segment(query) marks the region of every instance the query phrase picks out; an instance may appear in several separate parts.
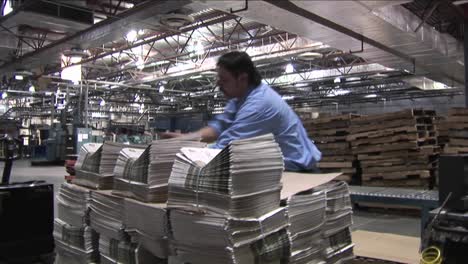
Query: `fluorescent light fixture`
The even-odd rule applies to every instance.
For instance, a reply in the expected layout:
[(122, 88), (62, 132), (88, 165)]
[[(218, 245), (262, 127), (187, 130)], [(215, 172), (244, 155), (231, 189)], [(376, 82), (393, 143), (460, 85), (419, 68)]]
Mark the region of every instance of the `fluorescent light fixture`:
[(358, 81), (362, 79), (359, 77), (348, 77), (347, 79), (346, 77), (346, 81), (350, 82), (354, 81)]
[(25, 78), (21, 75), (15, 75), (15, 80), (22, 80)]
[(298, 87), (304, 87), (308, 85), (307, 83), (297, 83), (293, 86)]
[(334, 80), (334, 83), (341, 83), (341, 79), (338, 77), (337, 76)]
[(294, 72), (294, 66), (290, 63), (286, 65), (285, 70), (286, 73), (289, 74)]
[(218, 93), (215, 93), (214, 96), (214, 98), (217, 98), (218, 97)]
[(378, 96), (375, 94), (369, 94), (364, 96), (366, 98), (375, 98)]
[(136, 60), (136, 65), (137, 69), (141, 70), (145, 68), (145, 63), (142, 57), (139, 57), (137, 61)]
[(105, 106), (106, 103), (104, 99), (101, 99), (100, 103), (98, 104), (101, 106)]
[(137, 34), (138, 32), (138, 35), (143, 35), (144, 34), (144, 30), (143, 29), (139, 29), (141, 30), (138, 30)]
[(163, 93), (165, 89), (164, 85), (161, 85), (159, 88), (159, 93)]
[(281, 97), (283, 98), (281, 99), (286, 100), (291, 100), (295, 98), (295, 96), (290, 96), (286, 95)]
[(4, 99), (8, 97), (8, 96), (7, 92), (2, 92), (1, 98)]
[(13, 11), (11, 4), (11, 0), (7, 0), (6, 3), (5, 8), (4, 6), (3, 16), (5, 16)]
[(138, 34), (136, 30), (130, 30), (126, 35), (126, 37), (125, 37), (127, 41), (132, 42), (137, 40)]
[(32, 84), (29, 88), (29, 92), (33, 92), (31, 93), (35, 92), (35, 88)]
[(187, 107), (182, 110), (192, 110), (194, 108), (190, 107)]
[(47, 96), (51, 96), (53, 93), (49, 91), (47, 92), (45, 92), (46, 97)]

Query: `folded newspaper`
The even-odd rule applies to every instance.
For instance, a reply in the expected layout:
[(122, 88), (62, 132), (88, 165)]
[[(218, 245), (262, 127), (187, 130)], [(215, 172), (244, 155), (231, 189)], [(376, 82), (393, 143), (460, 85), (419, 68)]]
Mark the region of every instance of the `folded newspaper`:
[(168, 181), (176, 155), (182, 147), (203, 147), (207, 144), (183, 138), (174, 138), (176, 139), (152, 141), (154, 142), (144, 150), (139, 149), (125, 148), (121, 150), (114, 171), (115, 176), (114, 181), (114, 193), (123, 196), (137, 199), (146, 202), (167, 202)]
[(81, 227), (87, 224), (89, 214), (88, 205), (88, 201), (90, 198), (91, 192), (89, 189), (85, 188), (72, 184), (66, 183), (62, 183), (62, 184), (57, 195), (57, 217), (61, 220), (69, 224), (77, 227)]
[(272, 134), (268, 134), (263, 136), (233, 141), (222, 150), (195, 148), (182, 148), (176, 157), (169, 180), (169, 192), (168, 207), (227, 215), (234, 217), (257, 217), (267, 213), (277, 208), (280, 200), (281, 184), (281, 177), (283, 169), (282, 153)]
[(113, 185), (114, 171), (120, 151), (124, 148), (144, 148), (147, 146), (133, 145), (129, 145), (111, 142), (105, 142), (104, 144), (92, 143), (88, 143), (83, 145), (79, 153), (79, 157), (75, 166), (76, 175), (73, 183), (95, 189), (112, 189)]
[(125, 199), (125, 216), (124, 221), (125, 231), (131, 236), (134, 241), (138, 243), (155, 256), (162, 258), (167, 258), (168, 254), (168, 236), (169, 236), (166, 204), (156, 203), (145, 203), (131, 199)]

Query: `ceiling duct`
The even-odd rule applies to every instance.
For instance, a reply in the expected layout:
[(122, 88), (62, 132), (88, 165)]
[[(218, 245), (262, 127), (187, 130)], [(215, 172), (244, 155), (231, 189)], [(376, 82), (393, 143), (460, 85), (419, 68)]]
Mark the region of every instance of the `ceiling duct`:
[(160, 16), (159, 21), (162, 25), (173, 28), (178, 28), (189, 25), (193, 23), (194, 19), (190, 14), (194, 11), (187, 7), (185, 7), (167, 13), (167, 14)]
[[(288, 1), (284, 0), (270, 4), (265, 1), (250, 1), (248, 10), (238, 13), (237, 15), (293, 33), (318, 41), (340, 50), (356, 52), (357, 55), (371, 62), (379, 63), (388, 67), (399, 69), (405, 69), (412, 73), (415, 68), (417, 74), (426, 75), (430, 78), (454, 86), (458, 86), (464, 83), (463, 57), (463, 45), (452, 37), (437, 31), (425, 23), (417, 32), (413, 32), (421, 22), (419, 18), (400, 5), (409, 1)], [(242, 8), (243, 1), (202, 1), (211, 7), (225, 11)], [(353, 32), (377, 43), (379, 47), (374, 46), (343, 32), (339, 31), (336, 25)], [(291, 12), (277, 6), (289, 6), (297, 11), (300, 7), (301, 12)], [(317, 20), (313, 20), (305, 17), (305, 13), (312, 13)], [(414, 59), (416, 63), (411, 63), (410, 59)], [(269, 10), (268, 14), (263, 10)], [(397, 57), (396, 53), (402, 55)], [(296, 7), (291, 7), (292, 3)]]
[(194, 22), (194, 18), (189, 15), (188, 15), (181, 13), (170, 13), (161, 16), (160, 21), (161, 24), (172, 28), (179, 28), (190, 24)]

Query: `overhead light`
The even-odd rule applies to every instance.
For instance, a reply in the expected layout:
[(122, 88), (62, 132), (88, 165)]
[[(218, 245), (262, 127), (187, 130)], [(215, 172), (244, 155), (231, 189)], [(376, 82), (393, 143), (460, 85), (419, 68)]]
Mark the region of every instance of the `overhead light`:
[(378, 73), (376, 74), (375, 74), (368, 76), (368, 78), (376, 80), (387, 78), (390, 76), (387, 74)]
[(136, 41), (138, 36), (138, 34), (136, 30), (130, 30), (126, 35), (126, 37), (125, 37), (127, 41), (132, 42)]
[(214, 98), (217, 98), (218, 97), (218, 93), (215, 93), (214, 96)]
[(217, 73), (216, 71), (206, 71), (202, 72), (199, 74), (205, 77), (214, 77), (218, 74)]
[(101, 98), (99, 105), (101, 106), (105, 106), (106, 103), (104, 99)]
[(308, 83), (297, 83), (293, 86), (298, 87), (303, 87), (308, 85)]
[(137, 61), (136, 60), (136, 65), (137, 69), (141, 70), (145, 68), (145, 63), (142, 57), (139, 57)]
[(159, 88), (159, 93), (163, 93), (165, 89), (164, 85), (161, 85)]
[(25, 78), (21, 75), (15, 75), (15, 80), (22, 80)]
[(3, 11), (3, 16), (5, 16), (13, 11), (12, 5), (11, 4), (11, 0), (7, 0)]
[(7, 92), (2, 92), (1, 98), (4, 99), (8, 97), (8, 96)]
[(182, 110), (192, 110), (194, 108), (192, 107), (187, 107)]
[(287, 95), (282, 96), (282, 99), (285, 100), (291, 100), (295, 98), (295, 96), (291, 95), (293, 96)]
[(138, 30), (137, 34), (138, 32), (138, 35), (143, 35), (144, 34), (144, 30), (143, 29), (139, 29), (141, 30)]
[(297, 56), (298, 59), (305, 61), (309, 61), (314, 60), (320, 58), (322, 58), (323, 55), (321, 53), (315, 52), (306, 52)]
[(347, 79), (346, 77), (346, 81), (350, 82), (354, 81), (358, 81), (362, 79), (359, 77), (348, 77)]
[(35, 92), (35, 88), (32, 84), (29, 88), (29, 92), (33, 92), (31, 93)]
[(341, 83), (341, 79), (338, 77), (337, 76), (334, 80), (334, 83)]
[(369, 94), (364, 96), (366, 98), (375, 98), (378, 96), (375, 94)]
[(294, 66), (290, 63), (286, 65), (285, 70), (286, 73), (289, 74), (294, 72)]

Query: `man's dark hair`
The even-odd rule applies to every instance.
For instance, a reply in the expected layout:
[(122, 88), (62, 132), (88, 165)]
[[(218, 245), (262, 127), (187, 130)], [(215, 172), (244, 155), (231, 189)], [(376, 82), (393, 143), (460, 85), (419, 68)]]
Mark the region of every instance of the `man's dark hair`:
[(233, 51), (223, 55), (218, 59), (217, 66), (220, 66), (227, 70), (237, 77), (242, 73), (247, 73), (248, 75), (249, 85), (256, 86), (260, 85), (262, 78), (261, 74), (258, 71), (252, 61), (249, 55), (245, 52)]

